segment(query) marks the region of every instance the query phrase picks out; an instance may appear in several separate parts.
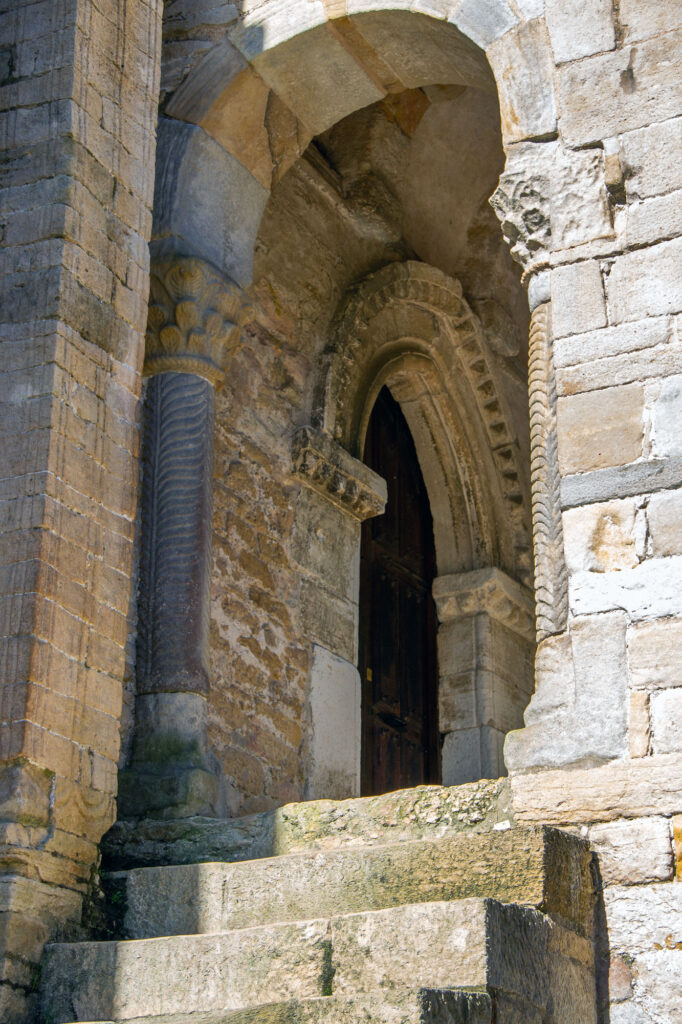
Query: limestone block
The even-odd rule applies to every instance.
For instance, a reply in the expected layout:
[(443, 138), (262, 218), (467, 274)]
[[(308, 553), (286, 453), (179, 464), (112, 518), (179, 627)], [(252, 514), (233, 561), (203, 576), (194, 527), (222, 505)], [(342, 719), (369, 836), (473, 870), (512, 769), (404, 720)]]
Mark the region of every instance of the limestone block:
[(538, 644), (535, 661), (535, 691), (525, 712), (524, 719), (526, 725), (532, 725), (542, 720), (546, 715), (571, 705), (575, 702), (576, 684), (570, 634), (546, 637)]
[(604, 890), (604, 903), (611, 950), (635, 955), (669, 947), (670, 937), (676, 942), (682, 940), (682, 887), (675, 884), (658, 883), (646, 886), (611, 886)]
[(682, 376), (675, 376), (664, 381), (659, 388), (653, 389), (647, 403), (650, 408), (650, 424), (649, 439), (651, 446), (651, 452), (654, 457), (668, 457), (682, 454), (682, 432), (680, 428), (682, 413)]
[(629, 751), (631, 757), (645, 757), (650, 753), (651, 735), (650, 710), (650, 697), (647, 691), (637, 690), (630, 693), (629, 740)]
[(620, 0), (619, 20), (624, 30), (624, 41), (626, 45), (668, 32), (671, 32), (682, 27), (682, 13), (678, 5), (674, 3), (652, 4), (646, 0)]
[(682, 1024), (682, 1009), (679, 998), (680, 982), (682, 967), (682, 949), (678, 932), (667, 936), (665, 948), (659, 949), (657, 944), (655, 949), (635, 958), (633, 967), (636, 978), (632, 1003), (641, 1015), (634, 1020), (664, 1022), (668, 1024)]
[(682, 118), (677, 117), (638, 130), (624, 133), (619, 138), (621, 161), (627, 172), (627, 189), (629, 197), (646, 198), (682, 188)]
[(648, 316), (656, 316), (682, 310), (682, 282), (679, 271), (682, 260), (682, 239), (678, 238), (643, 250), (637, 250), (617, 257), (606, 277), (606, 295), (612, 323), (628, 320), (638, 320)]
[[(562, 112), (561, 123), (562, 134), (569, 145), (581, 145), (613, 137), (620, 133), (640, 128), (679, 114), (679, 79), (674, 63), (668, 56), (680, 46), (679, 31), (644, 42), (633, 49), (625, 48), (614, 52), (590, 57), (561, 67), (558, 74), (558, 103)], [(600, 82), (600, 87), (595, 89), (595, 82)]]
[(627, 207), (627, 217), (625, 231), (625, 244), (632, 249), (682, 235), (682, 189), (669, 194), (645, 200), (636, 200)]
[(571, 608), (576, 615), (589, 615), (625, 608), (632, 621), (678, 615), (682, 612), (682, 556), (666, 559), (648, 559), (635, 568), (608, 573), (576, 572), (569, 583)]
[(636, 549), (635, 521), (637, 509), (635, 499), (623, 499), (569, 510), (563, 513), (564, 550), (569, 571), (591, 570), (598, 572), (606, 572), (634, 567), (638, 564)]
[(557, 710), (541, 716), (536, 712), (536, 721), (524, 729), (507, 734), (504, 751), (505, 761), (510, 772), (619, 757), (625, 753), (627, 736), (625, 646), (626, 616), (616, 612), (610, 615), (575, 619), (571, 625), (571, 645), (575, 676), (575, 703), (558, 706)]
[(557, 426), (560, 470), (562, 474), (577, 473), (610, 466), (622, 465), (640, 458), (642, 454), (643, 436), (644, 391), (642, 385), (635, 383), (561, 398), (557, 408)]
[(18, 762), (4, 765), (0, 771), (0, 820), (17, 822), (27, 825), (47, 825), (50, 813), (50, 796), (54, 778), (53, 773), (31, 764)]
[(628, 660), (630, 675), (634, 687), (656, 688), (682, 686), (682, 667), (678, 656), (679, 646), (682, 642), (682, 620), (667, 618), (663, 620), (639, 623), (631, 626), (628, 631)]
[(250, 61), (266, 50), (274, 48), (294, 37), (324, 23), (327, 17), (324, 0), (275, 0), (269, 3), (255, 2), (250, 1), (242, 6), (242, 18), (230, 33), (230, 40)]
[(551, 277), (552, 311), (553, 338), (558, 339), (568, 335), (579, 334), (606, 326), (606, 312), (600, 267), (595, 261), (589, 261), (584, 263), (572, 264), (553, 269)]
[[(554, 340), (553, 351), (554, 363), (559, 381), (561, 369), (584, 364), (588, 373), (598, 373), (599, 364), (608, 358), (619, 357), (632, 358), (632, 354), (641, 352), (644, 358), (651, 349), (668, 343), (672, 336), (672, 325), (669, 317), (658, 317), (618, 325)], [(588, 390), (592, 388), (587, 380), (585, 386), (579, 390)], [(596, 387), (603, 387), (604, 383), (598, 383)]]
[(492, 42), (505, 34), (518, 23), (518, 19), (506, 0), (459, 0), (450, 18), (464, 34), (485, 50)]
[(655, 557), (676, 555), (682, 553), (682, 491), (669, 491), (654, 495), (650, 498), (647, 508), (647, 516), (651, 548), (651, 552)]
[(502, 832), (469, 833), (465, 835), (326, 851), (316, 850), (238, 863), (193, 864), (140, 869), (109, 877), (109, 882), (123, 887), (126, 935), (134, 939), (214, 932), (345, 914), (437, 901), (450, 901), (485, 896), (506, 903), (519, 902), (561, 915), (578, 930), (589, 924), (592, 901), (589, 851), (585, 842), (553, 830), (512, 828)]
[(332, 591), (321, 586), (318, 581), (309, 578), (302, 580), (299, 605), (303, 634), (307, 639), (317, 643), (341, 658), (354, 664), (356, 660), (357, 634), (357, 604), (342, 598)]
[(648, 817), (630, 820), (626, 819), (590, 826), (587, 836), (592, 847), (598, 856), (601, 881), (604, 886), (619, 885), (636, 885), (658, 881), (669, 881), (673, 875), (673, 862), (670, 823), (666, 817)]
[(558, 0), (547, 7), (546, 18), (555, 59), (558, 64), (610, 50), (615, 47), (615, 35), (613, 21), (613, 8), (610, 0)]
[[(328, 30), (325, 25), (321, 24), (302, 35), (295, 35), (288, 39), (286, 46), (273, 48), (268, 39), (268, 48), (259, 53), (254, 53), (252, 38), (245, 43), (244, 33), (249, 31), (248, 25), (232, 34), (232, 40), (251, 61), (252, 67), (278, 95), (301, 122), (314, 134), (319, 134), (355, 110), (383, 99), (384, 93), (365, 73), (361, 66), (341, 43)], [(310, 8), (309, 3), (295, 3), (294, 8)]]
[(506, 145), (526, 139), (533, 139), (548, 135), (556, 130), (556, 112), (551, 51), (547, 29), (542, 18), (535, 18), (508, 32), (489, 46), (487, 55), (500, 86), (500, 105), (503, 137)]
[(564, 770), (550, 770), (539, 773), (513, 776), (511, 780), (512, 806), (518, 821), (541, 821), (556, 824), (580, 824), (629, 817), (678, 814), (682, 809), (682, 759), (678, 754), (655, 757), (613, 762), (607, 765), (573, 770), (569, 773)]
[(311, 761), (306, 787), (306, 796), (312, 799), (344, 799), (360, 795), (361, 682), (356, 666), (314, 644), (310, 684), (310, 703), (311, 725), (310, 753)]
[(652, 742), (655, 753), (669, 753), (682, 751), (682, 688), (671, 688), (652, 693), (651, 700)]

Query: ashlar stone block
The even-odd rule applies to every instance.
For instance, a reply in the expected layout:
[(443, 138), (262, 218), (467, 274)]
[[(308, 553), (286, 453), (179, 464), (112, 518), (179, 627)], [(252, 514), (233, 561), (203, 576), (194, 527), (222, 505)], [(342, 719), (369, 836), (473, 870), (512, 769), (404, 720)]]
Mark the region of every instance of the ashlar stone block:
[(658, 386), (651, 385), (647, 395), (647, 403), (650, 421), (649, 440), (651, 447), (651, 452), (654, 457), (666, 457), (682, 455), (682, 432), (679, 427), (682, 420), (682, 376), (676, 375), (665, 380)]
[(682, 554), (682, 491), (667, 491), (651, 496), (647, 508), (647, 516), (651, 548), (651, 552), (655, 557)]
[(682, 686), (682, 667), (679, 656), (679, 651), (682, 645), (682, 619), (667, 618), (662, 620), (638, 623), (631, 626), (628, 631), (628, 660), (630, 675), (634, 687), (658, 688)]
[(638, 562), (635, 524), (637, 511), (635, 499), (622, 499), (569, 510), (563, 513), (564, 548), (569, 571), (589, 570), (599, 572), (606, 572), (636, 566)]
[(631, 885), (670, 880), (673, 874), (673, 854), (669, 819), (664, 817), (645, 817), (632, 820), (626, 819), (591, 826), (588, 830), (588, 838), (593, 849), (598, 855), (601, 880), (604, 885)]
[(613, 49), (615, 44), (612, 0), (556, 0), (548, 5), (546, 12), (546, 18), (551, 40), (553, 53), (558, 64), (582, 58)]
[(682, 188), (682, 115), (634, 131), (626, 132), (619, 137), (621, 162), (627, 173), (627, 188), (628, 196), (642, 199)]
[(644, 389), (640, 384), (635, 383), (617, 387), (560, 398), (557, 411), (558, 429), (559, 463), (562, 474), (578, 473), (610, 466), (624, 465), (641, 457), (643, 444)]
[(651, 699), (651, 711), (653, 748), (655, 753), (670, 753), (682, 751), (682, 687), (662, 690), (652, 694)]
[(598, 262), (589, 261), (555, 268), (551, 275), (552, 319), (553, 335), (557, 339), (570, 335), (578, 334), (606, 326), (607, 321), (601, 272)]
[(611, 321), (615, 323), (682, 311), (682, 276), (679, 269), (682, 264), (682, 237), (649, 248), (626, 253), (616, 259), (605, 279), (607, 300)]

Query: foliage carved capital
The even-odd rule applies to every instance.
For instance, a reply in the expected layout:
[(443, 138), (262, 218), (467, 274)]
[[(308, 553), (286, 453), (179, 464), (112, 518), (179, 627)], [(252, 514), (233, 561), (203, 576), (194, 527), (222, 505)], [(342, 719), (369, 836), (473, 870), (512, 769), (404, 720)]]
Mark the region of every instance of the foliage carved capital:
[(484, 613), (530, 641), (535, 640), (535, 619), (532, 592), (496, 567), (492, 567), (465, 573), (440, 576), (434, 580), (433, 593), (440, 623)]
[(525, 168), (503, 172), (498, 187), (490, 199), (490, 204), (501, 222), (502, 230), (514, 260), (523, 268), (524, 283), (532, 275), (548, 266), (552, 234), (548, 207), (549, 181), (542, 175), (529, 176)]
[(193, 257), (178, 258), (152, 266), (144, 370), (145, 376), (171, 371), (199, 375), (219, 387), (224, 382), (226, 357), (238, 345), (240, 328), (249, 307), (239, 287), (204, 261)]

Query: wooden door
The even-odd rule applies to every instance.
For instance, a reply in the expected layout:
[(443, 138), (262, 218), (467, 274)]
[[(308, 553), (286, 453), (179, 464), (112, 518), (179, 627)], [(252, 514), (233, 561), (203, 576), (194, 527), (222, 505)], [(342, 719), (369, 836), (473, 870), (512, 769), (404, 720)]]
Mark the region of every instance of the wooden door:
[(365, 445), (364, 462), (387, 480), (388, 500), (385, 515), (365, 521), (362, 532), (360, 598), (360, 649), (359, 668), (363, 684), (362, 719), (362, 794), (371, 795), (440, 780), (440, 754), (438, 741), (436, 632), (435, 611), (431, 588), (436, 569), (432, 517), (414, 443), (400, 407), (385, 387), (379, 394), (371, 416)]

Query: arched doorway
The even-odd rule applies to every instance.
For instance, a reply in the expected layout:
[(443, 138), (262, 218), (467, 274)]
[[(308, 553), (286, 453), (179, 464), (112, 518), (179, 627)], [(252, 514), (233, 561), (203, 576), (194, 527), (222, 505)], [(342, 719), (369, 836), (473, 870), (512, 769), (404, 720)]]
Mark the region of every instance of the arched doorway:
[(432, 515), (411, 432), (398, 404), (386, 386), (379, 393), (371, 415), (365, 441), (364, 462), (387, 481), (388, 499), (384, 515), (364, 521), (361, 542), (359, 666), (362, 686), (361, 792), (369, 795), (440, 780), (437, 703), (438, 691), (435, 608), (431, 592), (436, 566)]

